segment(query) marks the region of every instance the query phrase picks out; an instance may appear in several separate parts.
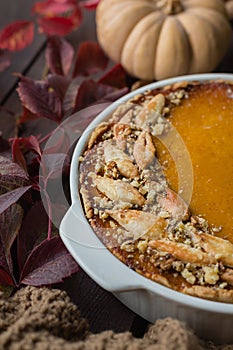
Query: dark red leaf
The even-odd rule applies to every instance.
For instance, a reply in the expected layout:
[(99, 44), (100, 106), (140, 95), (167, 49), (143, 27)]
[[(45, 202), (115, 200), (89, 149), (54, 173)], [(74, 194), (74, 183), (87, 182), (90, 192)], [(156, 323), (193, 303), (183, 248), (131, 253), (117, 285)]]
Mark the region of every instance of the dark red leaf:
[(7, 140), (3, 138), (2, 133), (0, 130), (0, 153), (8, 152), (10, 149), (10, 144)]
[(15, 284), (11, 276), (10, 275), (10, 274), (0, 267), (0, 291), (6, 292), (5, 291), (5, 287), (8, 286), (15, 286)]
[(26, 186), (24, 187), (20, 187), (13, 190), (0, 195), (0, 214), (1, 214), (9, 207), (13, 204), (17, 202), (31, 187), (32, 186)]
[(3, 176), (8, 176), (17, 177), (17, 176), (23, 179), (28, 180), (27, 175), (23, 169), (17, 164), (13, 162), (10, 159), (0, 156), (0, 177)]
[(6, 69), (10, 66), (11, 62), (11, 57), (9, 51), (5, 50), (0, 50), (0, 72), (4, 71)]
[(44, 153), (42, 158), (41, 165), (41, 166), (44, 170), (44, 176), (46, 176), (46, 178), (54, 179), (55, 178), (59, 175), (59, 176), (62, 175), (62, 172), (69, 167), (70, 161), (70, 159), (68, 155), (63, 153), (56, 153), (48, 154)]
[(30, 137), (24, 138), (19, 137), (12, 140), (12, 157), (14, 161), (15, 162), (21, 166), (25, 171), (27, 174), (27, 164), (25, 156), (25, 154), (31, 151), (41, 156), (41, 150), (40, 145), (36, 137), (32, 135)]
[(38, 119), (37, 115), (34, 114), (22, 105), (23, 110), (22, 115), (19, 116), (17, 120), (17, 125), (20, 125), (21, 123), (25, 123), (25, 122), (34, 120)]
[[(55, 74), (49, 74), (46, 79), (51, 91), (54, 90), (59, 101), (61, 101), (61, 105), (63, 100), (66, 93), (66, 91), (69, 85), (69, 79), (63, 76), (62, 76)], [(22, 115), (18, 118), (17, 123), (19, 124), (24, 123), (28, 121), (32, 121), (41, 117), (40, 115), (33, 113), (27, 108), (23, 105), (23, 111)], [(42, 134), (44, 135), (43, 131)], [(43, 124), (44, 126), (44, 121)]]
[(5, 157), (0, 156), (0, 194), (2, 194), (8, 191), (10, 191), (19, 187), (22, 187), (30, 185), (30, 183), (26, 173), (25, 172), (19, 165), (13, 162), (9, 159)]
[[(70, 130), (71, 136), (72, 134), (74, 138), (73, 140), (71, 139), (72, 142), (70, 142), (71, 144), (77, 142), (79, 138), (87, 127), (94, 119), (99, 114), (111, 104), (110, 102), (104, 102), (106, 103), (101, 103), (95, 104), (79, 111), (75, 113), (69, 118), (65, 121), (70, 125)], [(71, 133), (73, 129), (77, 132), (75, 132)], [(68, 125), (66, 129), (69, 129)]]
[(37, 246), (44, 240), (47, 238), (48, 222), (48, 217), (43, 205), (44, 204), (40, 201), (37, 202), (31, 207), (23, 221), (20, 231), (18, 235), (18, 262), (20, 270), (21, 271), (29, 255), (33, 249)]
[(3, 245), (1, 242), (1, 239), (0, 242), (0, 268), (1, 268), (8, 272), (9, 274), (10, 272), (10, 271), (7, 261)]
[(35, 81), (29, 78), (21, 76), (21, 80), (17, 89), (20, 99), (24, 107), (39, 118), (47, 118), (59, 122), (62, 117), (62, 102), (54, 88), (50, 86), (47, 81)]
[(77, 8), (77, 1), (75, 0), (48, 0), (46, 1), (40, 2), (36, 2), (32, 8), (32, 12), (36, 14), (38, 14), (45, 17), (52, 17), (56, 15), (63, 15), (71, 13)]
[(54, 36), (49, 38), (48, 39), (47, 46), (45, 54), (47, 64), (51, 72), (57, 74), (63, 75), (67, 75), (69, 72), (71, 67), (74, 54), (74, 50), (72, 46), (65, 40), (61, 38)]
[(63, 108), (65, 115), (70, 115), (72, 112), (74, 108), (78, 89), (79, 89), (80, 82), (80, 78), (74, 78), (70, 83), (67, 89), (66, 93), (64, 97), (63, 104)]
[(69, 34), (70, 33), (80, 25), (82, 20), (82, 15), (79, 9), (71, 16), (69, 17), (44, 17), (38, 18), (39, 31), (46, 34), (47, 35), (53, 35), (64, 36)]
[(20, 144), (16, 138), (12, 143), (12, 157), (14, 161), (15, 162), (22, 167), (27, 174), (28, 174), (26, 160), (24, 156), (23, 152), (20, 146)]
[(96, 9), (97, 5), (98, 5), (100, 0), (85, 0), (87, 1), (83, 1), (80, 3), (80, 7), (81, 6), (89, 10), (92, 10)]
[(18, 138), (18, 139), (22, 146), (24, 151), (32, 151), (40, 156), (41, 156), (42, 153), (38, 139), (33, 135), (30, 136), (26, 138)]
[(25, 172), (20, 166), (9, 159), (4, 157), (0, 156), (0, 177), (3, 176), (8, 176), (15, 177), (17, 176), (26, 180), (27, 179), (28, 179), (26, 174)]
[(119, 88), (123, 88), (127, 86), (126, 77), (126, 73), (122, 66), (119, 64), (117, 64), (108, 71), (105, 75), (100, 78), (98, 82), (104, 84)]
[(124, 95), (128, 90), (127, 88), (121, 89), (117, 89), (113, 87), (105, 85), (106, 84), (101, 84), (92, 80), (84, 80), (80, 86), (77, 94), (74, 108), (73, 112), (79, 111), (80, 110), (95, 103), (111, 102), (120, 97)]
[(20, 137), (13, 139), (13, 143), (16, 144), (18, 144), (23, 152), (27, 152), (31, 151), (41, 156), (42, 152), (38, 139), (33, 135), (31, 135), (31, 136), (23, 138), (24, 137)]
[(109, 88), (108, 86), (99, 84), (92, 80), (84, 80), (81, 84), (78, 90), (78, 92), (76, 96), (75, 104), (74, 108), (73, 113), (89, 106), (105, 96), (105, 95), (111, 91), (113, 91), (112, 87)]
[(49, 74), (47, 77), (48, 84), (55, 90), (57, 94), (61, 101), (63, 101), (65, 95), (69, 85), (69, 79), (63, 76), (56, 74)]
[[(76, 143), (78, 139), (91, 121), (110, 104), (108, 103), (102, 103), (86, 108), (66, 119), (55, 131), (50, 138), (46, 145), (42, 156), (41, 163), (42, 176), (41, 183), (45, 182), (44, 187), (45, 191), (41, 191), (41, 195), (44, 196), (44, 201), (46, 209), (49, 214), (52, 221), (56, 227), (59, 227), (61, 220), (69, 206), (68, 175), (69, 163), (65, 156)], [(61, 155), (57, 154), (53, 160), (54, 153), (59, 151), (64, 153)]]
[(32, 251), (23, 269), (20, 281), (21, 284), (31, 285), (35, 286), (48, 285), (56, 283), (62, 282), (64, 278), (68, 277), (72, 274), (78, 271), (78, 265), (71, 256), (64, 245), (59, 236), (44, 241)]
[(79, 26), (82, 20), (82, 13), (80, 8), (76, 0), (68, 0), (64, 1), (58, 0), (46, 0), (48, 1), (36, 3), (33, 8), (33, 12), (39, 15), (39, 18), (37, 19), (39, 27), (39, 31), (44, 33), (48, 35), (55, 35), (64, 36), (68, 34)]
[(11, 253), (11, 249), (12, 245), (15, 240), (21, 226), (23, 215), (23, 209), (17, 204), (13, 204), (3, 212), (0, 216), (0, 266), (5, 270), (12, 274), (13, 274), (13, 267)]
[(41, 161), (41, 171), (46, 170), (44, 167), (46, 163), (44, 165), (44, 160), (49, 154), (49, 156), (54, 154), (63, 153), (68, 153), (70, 149), (71, 145), (69, 141), (69, 135), (67, 135), (65, 129), (64, 131), (63, 126), (64, 122), (63, 121), (62, 125), (55, 129), (55, 131), (50, 137), (49, 141), (47, 142), (45, 147), (43, 153)]
[(80, 44), (74, 69), (73, 76), (81, 75), (86, 76), (96, 73), (101, 70), (103, 70), (107, 67), (108, 61), (108, 59), (101, 48), (98, 43), (86, 41)]
[[(50, 87), (56, 91), (57, 97), (61, 100), (61, 104), (69, 85), (69, 81), (66, 77), (60, 76), (56, 74), (49, 74), (47, 77), (47, 81)], [(31, 112), (30, 110), (23, 106), (23, 110), (22, 114), (17, 120), (17, 124), (19, 125), (26, 122), (30, 121), (34, 121), (39, 118), (41, 117)], [(44, 135), (44, 132), (41, 133)]]
[(2, 49), (6, 49), (10, 51), (14, 51), (21, 50), (30, 45), (34, 37), (34, 24), (30, 21), (17, 21), (15, 22), (10, 24), (6, 27), (0, 32), (0, 48)]
[(38, 19), (39, 31), (48, 35), (55, 35), (64, 36), (72, 32), (73, 28), (73, 20), (69, 18), (53, 17), (51, 18), (40, 18)]
[(112, 102), (118, 99), (123, 96), (127, 93), (129, 92), (129, 91), (128, 87), (123, 87), (125, 88), (117, 89), (116, 89), (111, 92), (111, 91), (107, 94), (100, 100), (99, 99), (98, 103), (111, 102)]
[[(63, 121), (56, 129), (51, 135), (49, 140), (46, 144), (43, 153), (41, 161), (41, 169), (43, 170), (43, 160), (47, 155), (60, 154), (58, 153), (68, 154), (90, 122), (102, 111), (110, 104), (108, 103), (98, 104), (93, 106), (89, 106), (89, 107), (72, 115), (68, 118)], [(46, 176), (44, 172), (42, 176)], [(47, 168), (45, 166), (45, 173)], [(61, 172), (62, 171), (62, 167), (60, 167)], [(46, 160), (45, 164), (48, 162)]]

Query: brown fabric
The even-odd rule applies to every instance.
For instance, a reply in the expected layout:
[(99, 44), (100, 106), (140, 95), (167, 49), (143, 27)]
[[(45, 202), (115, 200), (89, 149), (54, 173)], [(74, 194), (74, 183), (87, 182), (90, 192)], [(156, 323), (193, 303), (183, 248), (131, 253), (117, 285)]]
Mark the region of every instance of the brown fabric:
[(202, 350), (206, 349), (213, 350), (233, 350), (233, 345), (217, 347), (212, 344), (205, 344), (199, 339), (183, 324), (177, 320), (169, 318), (163, 320), (159, 320), (153, 325), (148, 330), (144, 337), (140, 339), (133, 337), (130, 332), (121, 333), (117, 334), (111, 331), (107, 331), (97, 334), (91, 334), (88, 330), (88, 325), (86, 320), (82, 318), (78, 309), (70, 300), (66, 292), (54, 289), (29, 287), (25, 287), (17, 292), (12, 297), (5, 299), (0, 294), (0, 349), (5, 350), (117, 350), (140, 350), (144, 349), (153, 350)]

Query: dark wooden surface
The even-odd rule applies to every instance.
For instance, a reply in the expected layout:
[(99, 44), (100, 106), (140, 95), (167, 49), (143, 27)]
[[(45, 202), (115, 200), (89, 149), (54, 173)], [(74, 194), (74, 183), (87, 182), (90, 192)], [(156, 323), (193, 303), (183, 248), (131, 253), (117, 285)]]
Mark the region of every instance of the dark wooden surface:
[[(82, 313), (88, 320), (92, 331), (97, 332), (107, 329), (112, 329), (116, 331), (123, 331), (128, 330), (132, 331), (135, 335), (140, 336), (146, 330), (147, 322), (135, 314), (123, 305), (111, 294), (105, 291), (97, 285), (82, 271), (71, 277), (63, 284), (58, 286), (67, 290), (72, 299), (79, 307)], [(18, 72), (35, 79), (41, 79), (45, 64), (44, 53), (46, 38), (36, 33), (35, 39), (32, 45), (24, 50), (13, 54), (11, 67), (4, 72), (0, 73), (0, 102), (3, 109), (0, 110), (0, 129), (6, 138), (14, 135), (14, 116), (8, 111), (16, 112), (20, 112), (20, 103), (17, 94), (15, 90), (17, 86), (17, 79), (12, 73)], [(30, 11), (31, 7), (36, 0), (9, 0), (5, 1), (1, 0), (0, 5), (0, 29), (10, 22), (16, 20), (30, 18)], [(77, 31), (69, 35), (68, 39), (76, 49), (80, 42), (86, 40), (96, 40), (95, 25), (95, 12), (85, 12), (83, 24)], [(216, 70), (218, 72), (233, 72), (233, 37), (231, 45), (227, 54), (219, 66)]]

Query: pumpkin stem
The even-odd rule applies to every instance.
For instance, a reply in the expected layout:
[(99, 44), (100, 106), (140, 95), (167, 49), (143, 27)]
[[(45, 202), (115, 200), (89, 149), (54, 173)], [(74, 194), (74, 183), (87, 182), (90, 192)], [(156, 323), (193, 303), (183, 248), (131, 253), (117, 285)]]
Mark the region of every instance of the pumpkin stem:
[(173, 15), (179, 13), (183, 11), (182, 0), (159, 0), (161, 1), (157, 1), (156, 7), (164, 13), (164, 14), (169, 15)]

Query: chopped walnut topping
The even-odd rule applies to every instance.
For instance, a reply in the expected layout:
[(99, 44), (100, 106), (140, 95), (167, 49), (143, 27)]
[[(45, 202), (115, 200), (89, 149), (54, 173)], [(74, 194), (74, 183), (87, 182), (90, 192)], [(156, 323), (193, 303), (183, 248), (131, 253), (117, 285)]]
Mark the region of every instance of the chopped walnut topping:
[(180, 89), (180, 90), (173, 92), (169, 93), (168, 98), (172, 104), (176, 105), (176, 106), (180, 104), (183, 98), (188, 98), (188, 94), (187, 93), (184, 89)]
[(135, 250), (134, 244), (132, 242), (126, 241), (127, 242), (123, 242), (121, 245), (121, 249), (127, 252), (129, 252), (133, 253)]
[(181, 272), (181, 274), (185, 279), (188, 283), (193, 284), (195, 283), (196, 279), (195, 275), (190, 271), (186, 268), (184, 268)]
[(205, 282), (209, 284), (213, 284), (214, 286), (219, 279), (219, 273), (218, 266), (216, 265), (212, 267), (206, 266), (204, 266), (203, 269), (205, 274), (204, 276)]
[(140, 253), (145, 253), (147, 249), (148, 245), (148, 241), (146, 240), (142, 240), (144, 241), (139, 241), (137, 245), (137, 247)]

